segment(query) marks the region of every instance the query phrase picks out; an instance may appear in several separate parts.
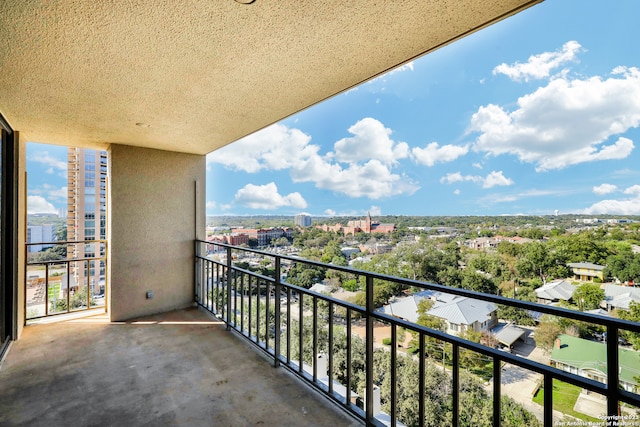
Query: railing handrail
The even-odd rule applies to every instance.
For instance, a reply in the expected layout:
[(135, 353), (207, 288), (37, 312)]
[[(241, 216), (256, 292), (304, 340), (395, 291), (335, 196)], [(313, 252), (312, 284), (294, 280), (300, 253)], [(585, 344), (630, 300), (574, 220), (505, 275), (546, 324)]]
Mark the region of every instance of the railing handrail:
[[(99, 249), (94, 256), (72, 257), (65, 254), (65, 258), (42, 260), (30, 260), (27, 254), (25, 265), (25, 295), (27, 292), (27, 288), (35, 284), (44, 286), (44, 293), (31, 302), (36, 308), (35, 314), (25, 316), (25, 321), (44, 317), (55, 316), (76, 311), (90, 310), (95, 307), (91, 305), (94, 301), (93, 297), (98, 294), (92, 294), (91, 291), (95, 283), (92, 278), (89, 282), (89, 277), (97, 277), (98, 285), (102, 286), (102, 280), (108, 278), (103, 272), (103, 267), (106, 274), (107, 248), (107, 239), (90, 239), (89, 240), (71, 241), (37, 242), (25, 243), (25, 253), (32, 246), (44, 245), (51, 246), (98, 244), (104, 245), (104, 253)], [(64, 297), (50, 300), (50, 283), (55, 283), (49, 271), (62, 269), (71, 277), (74, 263), (84, 263), (82, 276), (86, 278), (86, 308), (82, 305), (71, 307), (71, 288), (70, 279), (65, 280), (66, 292)], [(34, 266), (44, 266), (44, 277), (35, 276), (39, 280), (35, 282), (31, 280), (28, 269)], [(66, 301), (66, 307), (62, 309), (51, 312), (49, 305), (61, 300)], [(27, 309), (30, 302), (25, 298), (24, 303), (25, 313), (29, 313)], [(44, 304), (44, 313), (40, 315), (38, 307)], [(107, 296), (108, 288), (105, 282), (103, 296)], [(85, 268), (87, 272), (93, 271), (99, 274), (84, 274)], [(105, 260), (104, 266), (100, 265)], [(96, 266), (90, 266), (95, 262)], [(81, 286), (80, 282), (75, 286)], [(38, 300), (44, 298), (43, 302)], [(107, 308), (105, 304), (104, 311)]]
[(25, 246), (44, 245), (55, 245), (72, 244), (95, 243), (107, 243), (107, 239), (93, 239), (91, 240), (69, 241), (63, 241), (41, 242), (31, 242), (25, 243)]
[[(438, 291), (445, 293), (487, 301), (503, 305), (507, 305), (532, 311), (569, 318), (580, 321), (596, 323), (603, 326), (614, 325), (618, 328), (640, 333), (640, 323), (616, 318), (608, 318), (597, 314), (582, 312), (560, 307), (556, 307), (497, 295), (493, 295), (434, 283), (399, 277), (357, 269), (350, 267), (323, 263), (318, 261), (278, 254), (266, 251), (239, 247), (223, 243), (211, 242), (204, 240), (195, 240), (198, 242), (211, 245), (221, 246), (230, 249), (234, 249), (287, 260), (294, 262), (301, 262), (307, 264), (362, 276), (370, 276), (376, 279), (394, 282), (403, 285)], [(255, 276), (257, 274), (248, 270), (242, 270)], [(198, 254), (198, 258), (209, 259)], [(262, 278), (273, 280), (273, 278), (265, 276)]]
[[(224, 243), (196, 240), (196, 258), (229, 270), (224, 282), (228, 284), (232, 271), (269, 283), (276, 291), (276, 306), (279, 307), (280, 296), (277, 292), (278, 287), (284, 287), (301, 295), (308, 295), (314, 299), (314, 314), (318, 300), (326, 301), (331, 306), (339, 306), (360, 314), (366, 319), (367, 379), (366, 396), (372, 396), (373, 383), (370, 377), (373, 348), (373, 321), (377, 320), (392, 325), (395, 337), (396, 326), (418, 332), (420, 337), (420, 350), (424, 351), (424, 337), (428, 336), (453, 345), (453, 360), (458, 361), (458, 351), (462, 348), (491, 357), (494, 361), (494, 394), (500, 395), (500, 362), (509, 363), (543, 375), (544, 385), (550, 389), (553, 380), (559, 380), (607, 396), (607, 413), (611, 416), (619, 415), (618, 401), (622, 401), (640, 407), (640, 395), (621, 389), (619, 382), (619, 358), (618, 337), (619, 329), (640, 333), (640, 323), (524, 301), (457, 288), (377, 273), (254, 249), (238, 247)], [(373, 287), (374, 279), (471, 298), (600, 325), (606, 327), (608, 335), (606, 345), (607, 382), (603, 383), (522, 357), (518, 356), (436, 330), (384, 313), (373, 307)], [(232, 265), (232, 250), (256, 254), (274, 259), (278, 266), (282, 260), (297, 262), (346, 273), (366, 277), (366, 306), (362, 306), (282, 281), (280, 277), (271, 277)], [(316, 383), (315, 362), (313, 379), (309, 380), (300, 367), (295, 370), (288, 366), (289, 360), (264, 343), (264, 349), (256, 340), (256, 344), (295, 373), (332, 397)], [(226, 248), (225, 260), (216, 260), (200, 254), (201, 244)], [(230, 310), (232, 298), (230, 285), (226, 289), (226, 317), (222, 317), (229, 327), (236, 329), (238, 325), (231, 321)], [(545, 393), (544, 425), (552, 425), (552, 420), (551, 393)], [(494, 396), (494, 426), (499, 424), (500, 404)], [(374, 422), (371, 413), (371, 403), (367, 402), (364, 420), (369, 424)], [(459, 375), (456, 370), (453, 381), (459, 384)], [(281, 333), (280, 325), (276, 324), (276, 337)], [(287, 298), (287, 310), (290, 302)]]

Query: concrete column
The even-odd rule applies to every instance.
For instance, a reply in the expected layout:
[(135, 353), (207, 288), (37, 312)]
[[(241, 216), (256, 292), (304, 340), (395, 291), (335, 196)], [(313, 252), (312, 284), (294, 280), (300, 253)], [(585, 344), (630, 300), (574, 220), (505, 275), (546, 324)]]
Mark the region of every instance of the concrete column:
[(112, 321), (119, 321), (150, 314), (184, 308), (191, 305), (194, 299), (194, 238), (205, 238), (205, 182), (206, 160), (204, 156), (113, 144), (109, 147), (108, 206), (108, 239), (109, 313)]

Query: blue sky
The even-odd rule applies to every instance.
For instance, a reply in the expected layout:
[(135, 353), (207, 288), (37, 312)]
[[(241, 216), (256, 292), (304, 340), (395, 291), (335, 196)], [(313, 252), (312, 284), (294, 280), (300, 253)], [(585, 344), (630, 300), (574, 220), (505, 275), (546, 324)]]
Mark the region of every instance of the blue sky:
[[(265, 214), (362, 215), (454, 215), (553, 214), (556, 209), (561, 213), (640, 215), (640, 155), (636, 146), (640, 141), (640, 52), (637, 19), (640, 14), (640, 1), (620, 0), (614, 2), (549, 0), (526, 11), (443, 48), (387, 74), (290, 117), (207, 156), (207, 215), (248, 215)], [(28, 148), (29, 211), (33, 212), (65, 206), (66, 149), (31, 143)]]

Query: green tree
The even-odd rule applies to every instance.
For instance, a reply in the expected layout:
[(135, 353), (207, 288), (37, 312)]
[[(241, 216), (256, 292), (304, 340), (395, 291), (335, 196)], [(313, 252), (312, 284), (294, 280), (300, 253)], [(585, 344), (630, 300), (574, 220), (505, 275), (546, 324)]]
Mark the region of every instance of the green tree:
[(550, 270), (556, 266), (558, 260), (556, 256), (550, 252), (548, 247), (544, 243), (538, 242), (534, 242), (532, 243), (527, 243), (523, 245), (521, 257), (520, 256), (516, 262), (515, 267), (520, 276), (525, 277), (539, 277), (542, 282), (545, 282), (550, 273)]
[(578, 286), (573, 295), (573, 301), (577, 304), (581, 311), (588, 310), (593, 310), (599, 308), (602, 301), (605, 297), (605, 294), (598, 284), (594, 283), (585, 283), (579, 286)]
[(484, 274), (480, 273), (467, 269), (462, 274), (461, 288), (489, 294), (497, 294), (497, 289), (495, 283)]
[(527, 311), (523, 309), (511, 306), (499, 305), (498, 308), (498, 318), (511, 321), (518, 325), (527, 326), (535, 326), (535, 321)]
[[(636, 322), (640, 322), (640, 303), (633, 301), (630, 304), (629, 310), (618, 310), (618, 316), (622, 319)], [(627, 331), (621, 331), (621, 335), (625, 337), (632, 345), (635, 350), (640, 350), (640, 333), (633, 332)]]
[(549, 353), (554, 345), (557, 336), (562, 333), (562, 328), (556, 319), (545, 314), (540, 320), (539, 325), (535, 333), (536, 344)]

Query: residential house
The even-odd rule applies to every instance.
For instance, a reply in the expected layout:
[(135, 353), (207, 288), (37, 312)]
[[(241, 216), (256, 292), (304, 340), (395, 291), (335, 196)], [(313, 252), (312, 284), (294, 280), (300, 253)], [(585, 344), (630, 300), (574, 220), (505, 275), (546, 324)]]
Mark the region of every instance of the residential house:
[[(605, 343), (587, 340), (567, 335), (561, 335), (557, 338), (551, 353), (550, 360), (551, 364), (559, 369), (604, 383), (607, 383), (607, 351)], [(619, 348), (619, 379), (621, 387), (628, 391), (636, 392), (638, 384), (637, 378), (640, 371), (640, 353), (629, 349)]]
[(603, 281), (604, 279), (604, 273), (603, 271), (605, 267), (597, 264), (586, 262), (580, 262), (578, 263), (568, 263), (567, 265), (571, 270), (576, 280), (585, 281), (593, 281), (597, 278)]
[(424, 299), (430, 299), (434, 302), (427, 314), (443, 319), (445, 326), (445, 331), (451, 334), (458, 335), (468, 329), (480, 332), (488, 331), (497, 324), (497, 307), (494, 303), (433, 291), (425, 290), (406, 297), (399, 298), (389, 304), (382, 307), (379, 311), (416, 323), (418, 319), (418, 304)]
[(572, 297), (577, 287), (565, 280), (554, 280), (543, 285), (535, 290), (537, 297), (537, 302), (545, 304), (557, 303), (561, 300), (565, 301), (569, 301)]
[(605, 299), (603, 303), (607, 311), (610, 311), (614, 309), (620, 309), (629, 310), (631, 302), (640, 303), (640, 288), (611, 284), (606, 284), (604, 287)]

